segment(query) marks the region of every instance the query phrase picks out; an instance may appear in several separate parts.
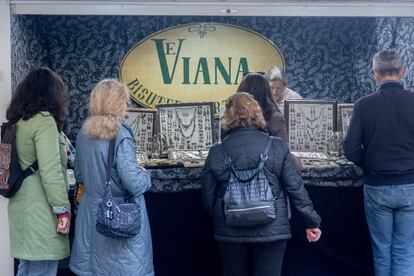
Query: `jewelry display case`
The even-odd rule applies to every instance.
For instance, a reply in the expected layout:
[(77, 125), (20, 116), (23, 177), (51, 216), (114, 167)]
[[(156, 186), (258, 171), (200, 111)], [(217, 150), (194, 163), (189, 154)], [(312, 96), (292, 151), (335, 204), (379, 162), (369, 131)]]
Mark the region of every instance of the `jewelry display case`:
[(338, 104), (338, 108), (337, 106), (338, 112), (338, 131), (342, 131), (344, 135), (347, 133), (349, 125), (353, 110), (353, 104), (348, 104), (350, 103), (346, 104)]
[(290, 149), (295, 152), (325, 152), (326, 150), (327, 141), (334, 131), (336, 131), (337, 117), (337, 101), (331, 101), (299, 100), (285, 100), (285, 117), (287, 125)]
[(156, 115), (155, 114), (156, 110), (139, 108), (129, 108), (126, 113), (124, 122), (130, 126), (135, 136), (137, 147), (137, 152), (151, 152), (152, 148), (152, 140), (154, 135), (155, 129), (155, 119)]
[(168, 153), (168, 158), (174, 160), (181, 160), (185, 161), (198, 160), (204, 160), (206, 159), (208, 154), (208, 150), (169, 150)]
[(210, 148), (213, 144), (213, 132), (214, 114), (213, 103), (180, 103), (178, 104), (165, 104), (157, 106), (158, 121), (159, 131), (160, 135), (167, 137), (169, 143), (168, 147), (173, 149), (182, 150), (205, 150)]
[(139, 151), (138, 152), (137, 150), (136, 155), (138, 162), (140, 165), (143, 164), (147, 163), (149, 160), (147, 152)]

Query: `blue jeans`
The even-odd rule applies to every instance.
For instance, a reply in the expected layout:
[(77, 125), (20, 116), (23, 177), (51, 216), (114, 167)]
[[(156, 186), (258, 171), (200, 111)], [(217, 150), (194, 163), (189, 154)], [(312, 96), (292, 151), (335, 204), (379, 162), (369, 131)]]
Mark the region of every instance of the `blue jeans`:
[(414, 184), (407, 184), (403, 185), (377, 186), (364, 185), (364, 199), (365, 211), (371, 238), (373, 253), (375, 272), (376, 276), (410, 276), (414, 275)]
[(33, 261), (19, 259), (19, 265), (18, 269), (17, 276), (56, 276), (58, 268), (58, 260), (53, 260)]

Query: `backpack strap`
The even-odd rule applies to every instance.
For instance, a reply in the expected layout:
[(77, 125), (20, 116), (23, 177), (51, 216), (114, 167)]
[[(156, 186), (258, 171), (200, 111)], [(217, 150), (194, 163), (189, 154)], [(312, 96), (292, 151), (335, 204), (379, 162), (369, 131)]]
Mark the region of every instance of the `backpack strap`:
[(227, 166), (229, 166), (232, 162), (232, 161), (224, 145), (224, 143), (221, 144), (223, 150), (222, 153), (224, 157), (224, 161)]
[[(1, 138), (2, 142), (7, 143), (12, 145), (14, 153), (16, 158), (18, 158), (16, 147), (15, 142), (16, 144), (16, 123), (10, 121), (2, 123), (1, 128)], [(22, 183), (24, 179), (33, 174), (39, 169), (38, 165), (38, 161), (35, 161), (29, 166), (24, 170), (21, 170), (21, 172), (19, 176), (14, 180), (14, 183)], [(15, 191), (19, 188), (21, 188), (19, 184), (18, 187)], [(20, 170), (21, 168), (20, 163), (19, 166)]]
[(36, 161), (32, 164), (22, 172), (22, 175), (20, 176), (23, 181), (26, 177), (27, 177), (33, 174), (37, 171), (39, 167), (38, 166), (38, 161)]
[(265, 161), (268, 159), (268, 155), (270, 150), (271, 144), (272, 146), (273, 139), (270, 135), (268, 138), (268, 140), (265, 149), (264, 153), (260, 155), (261, 160), (258, 168), (259, 170), (263, 169)]
[(241, 178), (240, 177), (237, 173), (232, 163), (232, 161), (228, 154), (228, 153), (224, 145), (225, 144), (222, 144), (223, 150), (223, 154), (225, 158), (225, 163), (228, 168), (232, 171), (234, 175), (239, 181), (246, 182), (251, 180), (257, 176), (262, 170), (264, 166), (265, 162), (268, 158), (268, 154), (270, 150), (271, 145), (273, 141), (273, 137), (269, 136), (264, 152), (260, 155), (260, 162), (258, 166), (254, 171), (254, 172), (251, 177), (245, 179)]

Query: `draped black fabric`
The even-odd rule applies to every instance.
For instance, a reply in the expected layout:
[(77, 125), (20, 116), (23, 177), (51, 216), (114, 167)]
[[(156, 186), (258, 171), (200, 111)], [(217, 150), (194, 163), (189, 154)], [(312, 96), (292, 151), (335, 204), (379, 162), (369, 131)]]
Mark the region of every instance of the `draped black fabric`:
[[(306, 186), (313, 201), (315, 208), (322, 218), (322, 239), (317, 243), (308, 244), (302, 222), (294, 210), (291, 221), (293, 237), (288, 243), (285, 255), (282, 275), (303, 276), (321, 275), (338, 276), (368, 276), (373, 275), (372, 256), (367, 226), (363, 209), (363, 197), (361, 187), (355, 188), (341, 188)], [(145, 194), (152, 232), (155, 272), (157, 276), (221, 276), (221, 262), (217, 244), (214, 240), (211, 221), (202, 207), (200, 190), (193, 190), (184, 192), (163, 194), (153, 193)]]
[[(61, 75), (68, 88), (71, 102), (64, 130), (71, 140), (75, 140), (77, 133), (88, 114), (88, 98), (95, 84), (104, 78), (119, 78), (119, 67), (125, 54), (138, 42), (150, 35), (163, 29), (187, 23), (216, 22), (231, 24), (257, 32), (276, 44), (282, 53), (286, 62), (286, 70), (289, 77), (289, 87), (298, 92), (306, 99), (336, 99), (340, 102), (353, 102), (375, 89), (375, 82), (372, 72), (372, 57), (377, 50), (391, 48), (397, 50), (401, 55), (405, 69), (404, 84), (407, 88), (414, 88), (414, 68), (412, 64), (414, 33), (414, 17), (382, 17), (277, 17), (259, 16), (255, 17), (233, 16), (128, 16), (56, 15), (11, 15), (11, 29), (12, 87), (15, 88), (17, 84), (31, 69), (41, 66), (48, 66)], [(267, 71), (268, 67), (259, 70)]]
[(354, 188), (324, 187), (306, 186), (307, 189), (313, 202), (315, 208), (322, 218), (322, 223), (321, 227), (322, 233), (321, 239), (316, 243), (308, 243), (305, 236), (305, 231), (298, 215), (293, 211), (291, 221), (293, 238), (288, 241), (287, 249), (285, 253), (284, 264), (282, 275), (333, 276), (367, 276), (374, 275), (373, 269), (371, 245), (363, 207), (363, 196), (362, 187)]
[[(282, 276), (374, 276), (371, 249), (368, 230), (363, 208), (363, 198), (362, 187), (350, 188), (306, 186), (315, 208), (322, 218), (322, 238), (316, 243), (308, 243), (305, 236), (305, 230), (298, 214), (293, 210), (291, 221), (293, 238), (288, 241), (284, 259)], [(149, 193), (145, 195), (152, 233), (155, 272), (155, 276), (220, 276), (222, 267), (217, 243), (213, 237), (213, 230), (210, 218), (203, 209), (200, 190), (190, 190), (185, 192), (171, 193)], [(58, 275), (73, 275), (66, 269), (60, 269)]]

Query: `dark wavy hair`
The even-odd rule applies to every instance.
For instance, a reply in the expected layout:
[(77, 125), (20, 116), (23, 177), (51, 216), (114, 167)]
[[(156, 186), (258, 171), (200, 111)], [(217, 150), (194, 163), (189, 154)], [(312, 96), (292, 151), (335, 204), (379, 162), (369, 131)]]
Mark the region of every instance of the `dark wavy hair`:
[(267, 79), (262, 75), (258, 73), (248, 73), (243, 79), (237, 88), (237, 92), (246, 92), (252, 95), (259, 104), (262, 110), (265, 120), (267, 121), (271, 118), (272, 113), (277, 107), (273, 99), (270, 86)]
[(63, 123), (69, 100), (68, 93), (60, 76), (49, 68), (39, 68), (33, 70), (18, 84), (12, 97), (10, 105), (7, 110), (6, 115), (7, 121), (16, 122), (20, 119), (27, 120), (42, 111), (47, 111), (51, 113), (55, 120), (59, 129), (62, 129)]

